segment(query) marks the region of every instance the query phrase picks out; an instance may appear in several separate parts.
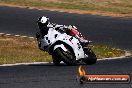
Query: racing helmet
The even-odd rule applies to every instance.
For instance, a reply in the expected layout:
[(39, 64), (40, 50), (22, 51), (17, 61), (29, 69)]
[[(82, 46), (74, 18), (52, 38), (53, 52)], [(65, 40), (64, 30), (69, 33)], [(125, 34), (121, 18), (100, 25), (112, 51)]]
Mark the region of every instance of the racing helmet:
[(39, 17), (39, 20), (38, 18), (37, 23), (41, 33), (44, 35), (48, 32), (49, 28), (47, 26), (50, 22), (49, 23), (49, 18), (45, 16), (41, 16), (43, 17)]
[(40, 16), (37, 22), (39, 26), (47, 26), (49, 23), (49, 18), (45, 16), (42, 16), (41, 18)]

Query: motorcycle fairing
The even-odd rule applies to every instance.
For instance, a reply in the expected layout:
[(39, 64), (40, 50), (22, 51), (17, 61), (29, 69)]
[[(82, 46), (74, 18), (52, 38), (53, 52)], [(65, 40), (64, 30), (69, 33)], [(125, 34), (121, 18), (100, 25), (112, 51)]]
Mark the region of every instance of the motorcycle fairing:
[[(44, 41), (43, 45), (46, 44), (47, 46), (47, 44), (52, 46), (54, 44), (58, 41), (61, 41), (65, 43), (71, 47), (73, 49), (76, 59), (77, 60), (85, 57), (83, 49), (81, 45), (80, 44), (79, 40), (74, 37), (71, 36), (66, 34), (67, 33), (61, 33), (52, 28), (50, 28), (47, 35), (44, 36), (44, 39), (45, 43)], [(59, 47), (63, 49), (65, 51), (66, 51), (66, 47), (65, 49), (63, 45), (62, 47), (62, 44), (58, 44), (60, 45), (55, 45), (55, 46), (54, 50), (55, 49)]]

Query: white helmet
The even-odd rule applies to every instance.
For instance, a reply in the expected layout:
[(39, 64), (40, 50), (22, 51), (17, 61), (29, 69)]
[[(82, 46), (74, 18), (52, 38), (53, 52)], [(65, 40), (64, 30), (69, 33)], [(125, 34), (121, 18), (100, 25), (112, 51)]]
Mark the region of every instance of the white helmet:
[(46, 26), (49, 24), (49, 18), (45, 16), (41, 16), (43, 17), (39, 17), (38, 21), (38, 25), (39, 24)]

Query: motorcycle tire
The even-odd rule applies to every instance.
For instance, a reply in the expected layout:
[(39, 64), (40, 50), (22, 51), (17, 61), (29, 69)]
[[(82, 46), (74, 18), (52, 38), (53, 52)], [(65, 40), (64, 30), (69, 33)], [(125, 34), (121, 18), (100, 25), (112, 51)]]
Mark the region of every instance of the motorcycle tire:
[(61, 61), (62, 60), (60, 60), (57, 58), (55, 58), (59, 56), (56, 55), (52, 55), (53, 62), (55, 65), (59, 65)]
[(84, 62), (89, 65), (95, 64), (97, 60), (97, 58), (94, 52), (90, 49), (90, 50), (87, 51), (87, 53), (88, 57), (84, 59)]
[(63, 49), (59, 48), (57, 48), (56, 50), (55, 48), (54, 54), (57, 54), (58, 57), (55, 57), (61, 59), (62, 61), (68, 65), (76, 65), (76, 59), (74, 57), (73, 53), (69, 51), (71, 50), (67, 49), (68, 51), (65, 52)]

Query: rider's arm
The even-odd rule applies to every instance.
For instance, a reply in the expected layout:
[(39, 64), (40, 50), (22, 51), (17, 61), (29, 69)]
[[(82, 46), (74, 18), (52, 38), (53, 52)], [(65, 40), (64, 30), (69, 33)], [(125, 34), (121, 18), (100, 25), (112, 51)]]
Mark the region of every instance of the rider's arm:
[(58, 23), (55, 27), (55, 29), (59, 31), (66, 32), (68, 29), (68, 27), (64, 25), (58, 25)]

